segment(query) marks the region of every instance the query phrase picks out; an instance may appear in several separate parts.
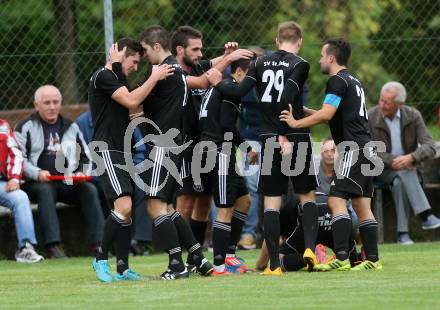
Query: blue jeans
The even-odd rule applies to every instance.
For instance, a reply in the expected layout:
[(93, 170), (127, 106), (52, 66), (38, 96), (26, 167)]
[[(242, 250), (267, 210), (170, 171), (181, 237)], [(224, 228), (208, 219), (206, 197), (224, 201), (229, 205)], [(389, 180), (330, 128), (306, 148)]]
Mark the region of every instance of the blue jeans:
[(31, 243), (35, 245), (37, 243), (35, 235), (34, 224), (32, 213), (30, 206), (29, 198), (25, 192), (21, 190), (17, 190), (10, 192), (6, 192), (6, 181), (0, 181), (0, 205), (10, 209), (14, 216), (15, 223), (18, 242), (18, 247), (23, 247), (26, 241)]
[(241, 160), (242, 166), (244, 170), (244, 176), (249, 193), (251, 197), (251, 203), (246, 222), (243, 227), (242, 234), (249, 234), (256, 238), (256, 235), (259, 218), (258, 217), (259, 200), (258, 187), (258, 182), (260, 170), (261, 154), (261, 146), (259, 142), (250, 140), (246, 140), (253, 148), (253, 149), (259, 153), (259, 163), (256, 165), (250, 166), (246, 154), (241, 153)]

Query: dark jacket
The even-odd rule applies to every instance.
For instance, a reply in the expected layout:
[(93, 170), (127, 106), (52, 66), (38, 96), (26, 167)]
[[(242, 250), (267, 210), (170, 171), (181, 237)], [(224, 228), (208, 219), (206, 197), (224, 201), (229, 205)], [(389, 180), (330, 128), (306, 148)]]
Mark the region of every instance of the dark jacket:
[[(435, 148), (435, 144), (430, 134), (427, 129), (420, 112), (416, 109), (408, 106), (402, 105), (400, 108), (400, 123), (402, 142), (402, 146), (405, 154), (412, 154), (417, 164), (425, 160), (434, 158), (436, 152)], [(386, 168), (390, 168), (393, 160), (397, 156), (391, 154), (391, 140), (390, 131), (382, 115), (378, 106), (376, 106), (368, 111), (369, 122), (372, 140), (384, 142), (386, 146), (386, 152), (378, 154), (384, 162)]]

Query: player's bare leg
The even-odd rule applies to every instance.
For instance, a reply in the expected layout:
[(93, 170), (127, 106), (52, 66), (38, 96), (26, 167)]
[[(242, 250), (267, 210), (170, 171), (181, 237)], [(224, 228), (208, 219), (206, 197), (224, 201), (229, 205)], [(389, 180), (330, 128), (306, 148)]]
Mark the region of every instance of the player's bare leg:
[(181, 215), (184, 219), (189, 220), (193, 211), (194, 205), (196, 199), (197, 198), (191, 195), (184, 194), (177, 197), (176, 202), (176, 209)]

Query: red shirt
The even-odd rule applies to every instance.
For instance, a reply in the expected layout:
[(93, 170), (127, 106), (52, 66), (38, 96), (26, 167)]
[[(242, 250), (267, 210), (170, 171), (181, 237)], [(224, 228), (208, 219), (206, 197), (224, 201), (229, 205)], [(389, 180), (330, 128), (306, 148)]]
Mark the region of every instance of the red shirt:
[(4, 120), (0, 119), (0, 170), (1, 178), (5, 178), (8, 180), (15, 179), (19, 181), (22, 177), (23, 167), (23, 156), (21, 151), (16, 140), (12, 130), (8, 122)]

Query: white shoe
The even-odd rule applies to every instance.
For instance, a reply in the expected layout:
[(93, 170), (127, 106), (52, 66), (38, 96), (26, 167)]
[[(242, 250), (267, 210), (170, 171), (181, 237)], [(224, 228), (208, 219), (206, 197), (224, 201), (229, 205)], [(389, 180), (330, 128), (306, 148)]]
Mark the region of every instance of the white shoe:
[(431, 215), (428, 216), (427, 220), (422, 222), (422, 229), (425, 230), (431, 229), (435, 229), (440, 227), (440, 219), (436, 217), (437, 216), (431, 214)]
[(24, 247), (16, 251), (15, 256), (16, 261), (20, 263), (35, 263), (44, 260), (43, 256), (39, 255), (35, 250), (33, 246), (33, 245), (28, 242), (26, 242)]
[(410, 237), (408, 233), (403, 233), (399, 234), (397, 242), (400, 244), (405, 245), (409, 245), (414, 244), (413, 240)]

